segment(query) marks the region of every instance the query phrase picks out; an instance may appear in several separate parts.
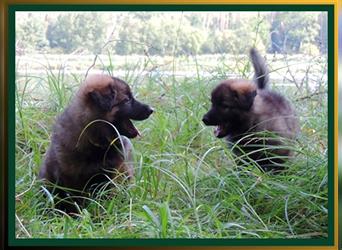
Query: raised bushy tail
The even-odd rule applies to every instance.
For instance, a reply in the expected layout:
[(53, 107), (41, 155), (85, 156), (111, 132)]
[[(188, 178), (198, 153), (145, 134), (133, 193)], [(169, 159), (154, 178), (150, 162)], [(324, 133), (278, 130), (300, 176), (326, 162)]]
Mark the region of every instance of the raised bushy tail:
[(258, 52), (255, 48), (252, 48), (250, 51), (250, 57), (255, 71), (254, 80), (257, 84), (259, 89), (262, 89), (266, 87), (269, 80), (269, 72), (264, 59)]

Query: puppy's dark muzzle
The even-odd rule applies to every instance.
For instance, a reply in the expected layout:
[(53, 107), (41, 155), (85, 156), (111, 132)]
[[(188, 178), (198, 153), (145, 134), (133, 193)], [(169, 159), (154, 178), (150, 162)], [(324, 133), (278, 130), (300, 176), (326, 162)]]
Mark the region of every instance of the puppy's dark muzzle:
[(148, 105), (142, 103), (136, 100), (135, 100), (132, 106), (129, 118), (135, 120), (144, 120), (148, 118), (154, 111), (155, 110)]
[(122, 119), (127, 119), (137, 120), (139, 121), (147, 119), (154, 111), (155, 110), (148, 105), (140, 102), (135, 99), (133, 99), (129, 102), (127, 102), (121, 105), (120, 104), (119, 110), (116, 116)]
[(208, 117), (208, 115), (204, 115), (202, 119), (203, 123), (208, 126), (209, 124), (210, 126), (210, 121)]
[(210, 126), (214, 126), (219, 124), (219, 122), (216, 118), (215, 120), (215, 115), (212, 109), (210, 111), (203, 116), (202, 120), (205, 125)]
[[(144, 110), (146, 111), (142, 112), (142, 116), (140, 120), (143, 120), (148, 118), (154, 111), (154, 109), (149, 106), (148, 106), (144, 108), (146, 109)], [(138, 120), (139, 120), (139, 116), (138, 118), (133, 119), (135, 118), (133, 118), (131, 119)]]

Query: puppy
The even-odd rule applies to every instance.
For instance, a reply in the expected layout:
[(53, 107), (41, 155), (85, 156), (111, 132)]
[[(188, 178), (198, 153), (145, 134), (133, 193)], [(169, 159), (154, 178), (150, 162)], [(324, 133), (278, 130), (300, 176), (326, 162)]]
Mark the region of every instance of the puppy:
[(220, 83), (211, 93), (211, 99), (212, 107), (203, 117), (204, 124), (210, 126), (216, 126), (215, 133), (216, 137), (221, 138), (225, 137), (230, 143), (234, 145), (235, 150), (244, 160), (251, 159), (258, 163), (258, 167), (265, 171), (269, 171), (278, 172), (284, 168), (284, 163), (292, 154), (287, 144), (289, 140), (295, 139), (299, 131), (298, 119), (293, 108), (288, 100), (283, 96), (268, 89), (267, 85), (269, 78), (269, 73), (264, 60), (254, 48), (250, 50), (250, 56), (255, 72), (254, 81), (242, 79), (227, 80)]
[(148, 118), (154, 110), (147, 105), (139, 102), (134, 98), (128, 85), (123, 80), (105, 75), (94, 75), (88, 77), (81, 86), (70, 104), (58, 118), (54, 126), (51, 139), (51, 144), (47, 152), (38, 177), (52, 184), (50, 190), (59, 196), (62, 200), (57, 207), (70, 213), (78, 211), (74, 203), (76, 202), (78, 206), (82, 206), (84, 199), (70, 198), (74, 196), (85, 196), (100, 185), (119, 175), (124, 175), (128, 178), (133, 177), (132, 154), (132, 144), (128, 138), (134, 138), (140, 134), (130, 120), (143, 120)]

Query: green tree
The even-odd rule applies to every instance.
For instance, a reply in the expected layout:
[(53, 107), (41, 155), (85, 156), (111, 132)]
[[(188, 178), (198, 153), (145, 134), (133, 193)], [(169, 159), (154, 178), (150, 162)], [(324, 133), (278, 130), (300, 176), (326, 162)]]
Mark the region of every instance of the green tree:
[[(118, 34), (115, 38), (114, 51), (115, 49), (116, 54), (120, 55), (135, 54), (143, 54), (145, 47), (146, 47), (142, 40), (143, 36), (142, 31), (143, 26), (141, 21), (139, 19), (144, 17), (144, 15), (140, 14), (139, 17), (127, 15), (123, 17), (123, 19), (118, 26), (122, 28), (119, 30)], [(150, 31), (153, 32), (153, 30)]]
[(328, 48), (328, 40), (327, 38), (328, 30), (327, 13), (321, 13), (319, 16), (319, 24), (320, 26), (319, 33), (316, 40), (318, 41), (316, 42), (320, 45), (319, 48), (321, 53), (326, 53)]
[(274, 50), (276, 46), (280, 51), (284, 52), (297, 53), (301, 51), (301, 46), (305, 44), (315, 46), (316, 41), (319, 31), (318, 17), (318, 13), (309, 13), (305, 12), (301, 13), (293, 12), (278, 12), (274, 14), (272, 22), (272, 26), (271, 30), (272, 34), (276, 34), (272, 39)]
[(172, 55), (174, 52), (176, 55), (183, 54), (198, 53), (199, 50), (203, 41), (203, 35), (199, 29), (192, 26), (190, 21), (185, 18), (181, 19), (172, 15), (164, 14), (164, 13), (156, 15), (147, 14), (147, 16), (143, 15), (143, 13), (139, 13), (139, 15), (131, 16), (126, 16), (120, 26), (122, 27), (119, 32), (117, 38), (117, 42), (115, 46), (115, 50), (117, 54), (143, 54), (145, 49), (150, 55)]
[(266, 15), (261, 15), (259, 14), (251, 18), (246, 18), (242, 23), (241, 19), (237, 19), (234, 24), (233, 22), (230, 26), (234, 28), (227, 28), (221, 31), (217, 29), (212, 29), (207, 38), (202, 45), (201, 51), (204, 53), (220, 53), (241, 54), (245, 54), (250, 47), (255, 46), (262, 51), (265, 49), (265, 44), (267, 44), (269, 39), (269, 23), (267, 20)]
[(87, 50), (94, 53), (99, 53), (101, 49), (105, 42), (106, 26), (102, 18), (100, 13), (96, 12), (88, 12), (84, 13), (72, 13), (62, 14), (58, 16), (56, 20), (50, 22), (48, 26), (46, 35), (49, 42), (50, 48), (61, 48), (65, 53), (69, 53), (77, 49), (82, 49)]
[(17, 49), (20, 49), (22, 51), (29, 51), (36, 50), (40, 51), (44, 49), (48, 46), (48, 42), (45, 37), (45, 32), (47, 25), (46, 20), (45, 22), (44, 16), (40, 15), (34, 15), (30, 13), (26, 16), (20, 16), (20, 18), (17, 18), (18, 22), (16, 29), (16, 37)]

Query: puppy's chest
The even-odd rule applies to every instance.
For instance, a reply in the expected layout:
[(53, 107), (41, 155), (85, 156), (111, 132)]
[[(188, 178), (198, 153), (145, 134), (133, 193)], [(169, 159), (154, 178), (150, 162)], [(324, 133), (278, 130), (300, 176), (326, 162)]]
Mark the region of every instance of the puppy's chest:
[(94, 147), (79, 154), (75, 155), (75, 159), (73, 159), (73, 166), (69, 169), (71, 174), (82, 176), (92, 175), (101, 172), (105, 170), (112, 170), (118, 167), (123, 161), (123, 157), (117, 148), (112, 146), (107, 148)]
[(228, 131), (228, 135), (226, 136), (226, 140), (233, 142), (239, 141), (242, 138), (248, 134), (253, 133), (257, 129), (257, 125), (258, 121), (252, 117), (248, 117), (248, 119), (242, 119), (237, 118), (232, 120), (227, 126)]
[(260, 121), (251, 116), (248, 120), (241, 121), (241, 119), (239, 123), (235, 123), (230, 129), (229, 133), (228, 134), (225, 138), (229, 147), (233, 147), (236, 144), (238, 144), (240, 148), (245, 148), (245, 147), (249, 148), (252, 144), (258, 147), (256, 141), (256, 132), (260, 131), (259, 122)]

